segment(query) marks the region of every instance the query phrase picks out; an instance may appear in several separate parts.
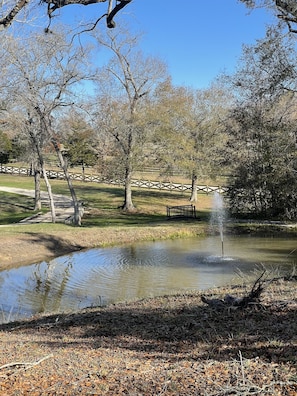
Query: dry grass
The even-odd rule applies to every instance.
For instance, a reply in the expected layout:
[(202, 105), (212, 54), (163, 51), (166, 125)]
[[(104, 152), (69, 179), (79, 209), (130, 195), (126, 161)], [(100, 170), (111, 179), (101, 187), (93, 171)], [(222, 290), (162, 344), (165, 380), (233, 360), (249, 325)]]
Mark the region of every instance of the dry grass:
[[(296, 280), (285, 281), (280, 279), (269, 284), (264, 293), (261, 307), (252, 307), (242, 310), (214, 310), (202, 304), (200, 292), (195, 293), (147, 299), (128, 304), (119, 304), (104, 308), (87, 309), (79, 313), (32, 318), (28, 321), (1, 326), (1, 347), (0, 390), (2, 395), (202, 395), (210, 396), (231, 395), (287, 395), (292, 396), (297, 394), (297, 339), (297, 299)], [(233, 288), (210, 290), (209, 295), (219, 297), (229, 292), (235, 295), (245, 294), (251, 285)]]

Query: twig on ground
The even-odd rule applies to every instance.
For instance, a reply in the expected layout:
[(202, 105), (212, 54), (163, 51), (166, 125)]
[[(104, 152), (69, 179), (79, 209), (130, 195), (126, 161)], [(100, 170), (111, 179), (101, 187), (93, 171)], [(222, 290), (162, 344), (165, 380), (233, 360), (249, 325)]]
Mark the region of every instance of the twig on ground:
[[(287, 387), (292, 387), (296, 388), (296, 383), (291, 381), (286, 382), (273, 382), (262, 387), (257, 386), (255, 385), (251, 385), (237, 386), (224, 389), (208, 394), (208, 396), (226, 396), (230, 395), (235, 396), (247, 396), (256, 395), (254, 396), (261, 395), (269, 395), (271, 396), (275, 394), (275, 387), (280, 387), (281, 390)], [(288, 393), (283, 393), (286, 394)]]
[(0, 370), (10, 369), (11, 370), (15, 368), (20, 368), (24, 370), (26, 370), (40, 364), (42, 362), (54, 356), (53, 354), (50, 354), (42, 358), (37, 361), (33, 362), (13, 362), (0, 366)]
[(246, 381), (245, 380), (245, 374), (244, 370), (243, 359), (241, 351), (239, 349), (239, 354), (241, 369), (242, 377), (242, 381), (245, 386)]

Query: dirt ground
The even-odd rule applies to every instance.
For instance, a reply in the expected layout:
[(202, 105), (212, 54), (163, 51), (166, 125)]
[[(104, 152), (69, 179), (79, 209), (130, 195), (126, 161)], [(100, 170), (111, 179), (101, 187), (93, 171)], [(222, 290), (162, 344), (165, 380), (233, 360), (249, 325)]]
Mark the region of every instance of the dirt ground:
[[(267, 284), (260, 303), (244, 309), (214, 309), (202, 303), (200, 293), (196, 292), (187, 294), (161, 297), (114, 305), (104, 308), (87, 309), (77, 313), (37, 317), (24, 321), (0, 326), (0, 394), (4, 396), (21, 395), (110, 395), (164, 395), (180, 395), (184, 396), (195, 395), (215, 396), (234, 395), (242, 396), (253, 395), (296, 396), (297, 392), (297, 301), (296, 278), (286, 280), (279, 279)], [(228, 293), (236, 296), (245, 295), (251, 289), (249, 285), (230, 289), (218, 289), (206, 292), (209, 298), (221, 297)]]

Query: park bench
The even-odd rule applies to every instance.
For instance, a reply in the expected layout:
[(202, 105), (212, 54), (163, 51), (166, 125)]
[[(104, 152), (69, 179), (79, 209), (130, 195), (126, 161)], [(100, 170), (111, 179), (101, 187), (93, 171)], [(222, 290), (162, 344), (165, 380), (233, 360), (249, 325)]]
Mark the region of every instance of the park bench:
[(196, 218), (196, 209), (194, 205), (184, 205), (180, 206), (167, 206), (167, 217), (170, 218), (174, 218), (178, 217), (185, 218)]

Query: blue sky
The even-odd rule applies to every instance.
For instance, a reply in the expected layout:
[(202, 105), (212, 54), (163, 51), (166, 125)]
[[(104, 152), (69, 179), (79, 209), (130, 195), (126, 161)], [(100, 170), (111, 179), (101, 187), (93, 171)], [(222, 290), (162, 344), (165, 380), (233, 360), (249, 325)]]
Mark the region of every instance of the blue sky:
[[(236, 0), (134, 0), (116, 16), (116, 20), (123, 19), (136, 29), (145, 33), (141, 42), (141, 47), (145, 53), (159, 57), (167, 63), (174, 84), (190, 86), (197, 88), (206, 88), (218, 74), (224, 71), (232, 73), (241, 54), (242, 44), (253, 44), (257, 38), (262, 38), (265, 33), (265, 28), (274, 18), (266, 10), (258, 9), (251, 12), (241, 3)], [(105, 12), (107, 4), (102, 3), (91, 6), (74, 8), (66, 7), (62, 10), (64, 16), (72, 12), (71, 19), (89, 18), (94, 15), (99, 16)]]
[(207, 86), (220, 72), (225, 71), (232, 72), (241, 53), (242, 45), (254, 43), (256, 39), (264, 36), (266, 24), (273, 18), (264, 10), (255, 10), (251, 13), (244, 5), (236, 0), (180, 0), (134, 0), (131, 5), (127, 7), (125, 13), (130, 13), (129, 19), (138, 24), (145, 33), (142, 44), (144, 50), (159, 56), (167, 62), (174, 83), (192, 86), (198, 88)]

